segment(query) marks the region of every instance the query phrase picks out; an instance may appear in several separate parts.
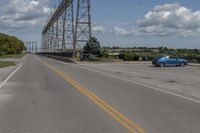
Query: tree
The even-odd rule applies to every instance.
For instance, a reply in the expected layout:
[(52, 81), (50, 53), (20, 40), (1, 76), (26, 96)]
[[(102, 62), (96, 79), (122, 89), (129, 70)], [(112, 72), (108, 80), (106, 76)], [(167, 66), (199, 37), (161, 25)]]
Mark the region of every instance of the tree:
[(96, 39), (98, 38), (93, 37), (92, 36), (86, 44), (86, 46), (84, 46), (84, 53), (89, 54), (91, 54), (99, 56), (101, 55), (101, 47), (100, 42)]
[(18, 54), (22, 53), (23, 50), (25, 50), (25, 47), (23, 42), (17, 38), (13, 36), (11, 36), (4, 34), (0, 33), (0, 55), (9, 54)]
[(101, 55), (101, 57), (108, 57), (109, 55), (108, 56), (108, 52), (107, 48), (103, 48)]

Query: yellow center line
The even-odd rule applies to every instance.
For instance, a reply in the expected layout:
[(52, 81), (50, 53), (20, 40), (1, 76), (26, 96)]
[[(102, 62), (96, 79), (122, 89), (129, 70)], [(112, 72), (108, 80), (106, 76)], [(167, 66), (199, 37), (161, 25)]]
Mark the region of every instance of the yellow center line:
[(129, 119), (120, 113), (115, 109), (109, 105), (104, 101), (98, 97), (93, 93), (91, 92), (87, 89), (81, 85), (79, 83), (68, 76), (61, 71), (50, 65), (40, 59), (38, 59), (38, 60), (61, 77), (66, 81), (72, 85), (81, 92), (89, 98), (100, 107), (108, 114), (122, 125), (126, 128), (132, 133), (146, 133), (146, 131), (134, 122)]

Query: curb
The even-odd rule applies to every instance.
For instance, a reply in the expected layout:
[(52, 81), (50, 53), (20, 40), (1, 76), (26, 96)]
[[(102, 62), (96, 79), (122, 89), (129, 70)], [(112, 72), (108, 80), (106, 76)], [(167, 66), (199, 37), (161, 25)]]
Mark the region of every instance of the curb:
[(200, 67), (200, 64), (188, 64), (188, 66), (196, 67)]

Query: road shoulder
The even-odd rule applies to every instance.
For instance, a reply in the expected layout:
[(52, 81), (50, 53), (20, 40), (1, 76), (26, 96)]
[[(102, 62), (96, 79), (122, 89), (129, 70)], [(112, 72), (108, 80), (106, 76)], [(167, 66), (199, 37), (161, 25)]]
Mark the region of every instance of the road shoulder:
[(20, 67), (22, 61), (25, 57), (25, 56), (22, 58), (12, 58), (0, 59), (0, 61), (4, 61), (8, 62), (6, 61), (10, 62), (14, 62), (17, 64), (13, 66), (11, 66), (0, 68), (0, 84), (2, 84), (12, 73)]

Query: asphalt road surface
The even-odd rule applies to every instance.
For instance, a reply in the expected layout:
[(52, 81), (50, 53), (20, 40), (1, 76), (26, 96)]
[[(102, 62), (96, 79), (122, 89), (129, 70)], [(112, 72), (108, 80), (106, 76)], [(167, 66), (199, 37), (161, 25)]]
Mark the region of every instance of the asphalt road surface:
[(82, 63), (81, 65), (88, 69), (90, 69), (104, 73), (112, 75), (128, 80), (135, 81), (139, 83), (144, 84), (158, 88), (165, 91), (169, 91), (175, 93), (186, 96), (191, 98), (200, 100), (200, 67), (194, 67), (190, 66), (184, 67), (166, 67), (162, 68), (156, 67), (151, 64), (148, 63), (144, 64), (126, 64), (122, 63), (97, 63), (99, 64), (91, 63)]
[(0, 133), (131, 133), (189, 133), (200, 133), (200, 103), (197, 99), (196, 101), (186, 97), (182, 97), (154, 89), (145, 85), (135, 83), (127, 80), (123, 80), (123, 77), (119, 78), (105, 73), (98, 72), (94, 69), (90, 67), (80, 65), (63, 63), (46, 58), (34, 55), (27, 55), (22, 62), (22, 66), (8, 81), (0, 90)]

